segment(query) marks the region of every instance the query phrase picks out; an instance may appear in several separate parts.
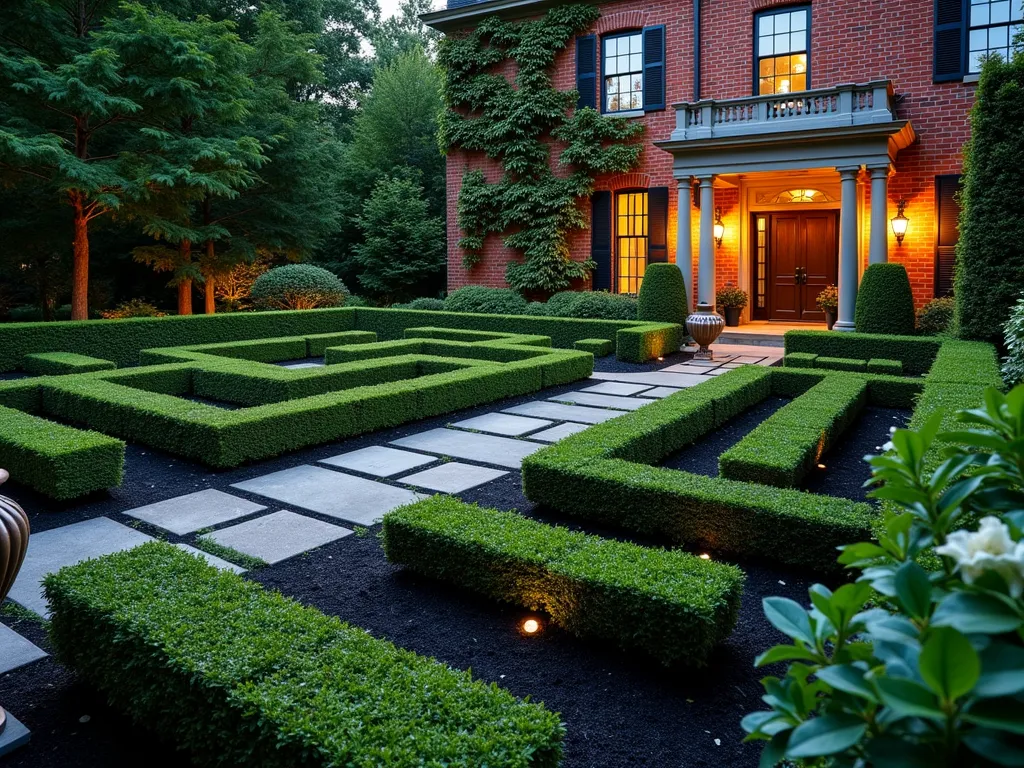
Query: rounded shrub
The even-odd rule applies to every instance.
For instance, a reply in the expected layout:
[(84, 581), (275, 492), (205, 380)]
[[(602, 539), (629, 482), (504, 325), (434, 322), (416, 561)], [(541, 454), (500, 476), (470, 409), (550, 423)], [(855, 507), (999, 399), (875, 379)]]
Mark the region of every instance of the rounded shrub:
[(355, 295), (350, 295), (345, 298), (344, 305), (347, 307), (368, 307), (373, 306), (369, 300), (361, 296)]
[(955, 300), (951, 297), (934, 298), (917, 312), (917, 324), (918, 332), (924, 335), (935, 335), (947, 332), (952, 324), (955, 307)]
[(445, 311), (490, 314), (520, 315), (525, 313), (527, 304), (526, 300), (516, 291), (509, 289), (490, 288), (482, 286), (465, 286), (450, 293), (443, 303)]
[(907, 335), (913, 334), (915, 329), (915, 313), (912, 293), (907, 272), (903, 265), (892, 263), (871, 264), (863, 274), (855, 308), (855, 330), (864, 333)]
[(549, 310), (546, 302), (533, 301), (528, 303), (524, 314), (534, 316), (549, 316)]
[(272, 269), (262, 274), (254, 281), (251, 291), (251, 297), (259, 309), (290, 310), (341, 306), (345, 301), (348, 291), (340, 279), (329, 270), (309, 264), (291, 264)]
[(1024, 294), (1022, 294), (1010, 311), (1010, 316), (1004, 327), (1005, 339), (1005, 345), (1009, 354), (1003, 359), (1002, 373), (1004, 381), (1010, 386), (1015, 386), (1024, 381)]
[(637, 320), (637, 300), (633, 297), (617, 295), (605, 292), (580, 292), (576, 294), (576, 299), (568, 304), (567, 313), (561, 316), (584, 319)]
[(681, 270), (674, 264), (666, 263), (649, 264), (644, 275), (637, 301), (637, 319), (643, 321), (669, 322), (684, 325), (687, 314), (686, 288)]
[(544, 314), (548, 316), (557, 317), (567, 317), (573, 304), (576, 300), (580, 292), (574, 291), (561, 291), (552, 295), (545, 304), (546, 310)]
[(439, 298), (421, 297), (413, 300), (401, 306), (401, 308), (417, 310), (444, 311), (445, 307), (445, 301)]

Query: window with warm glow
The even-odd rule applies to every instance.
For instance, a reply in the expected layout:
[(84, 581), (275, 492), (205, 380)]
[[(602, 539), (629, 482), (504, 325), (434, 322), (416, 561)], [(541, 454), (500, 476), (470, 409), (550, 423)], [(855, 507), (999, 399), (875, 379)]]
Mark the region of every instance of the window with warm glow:
[(1014, 46), (1014, 38), (1024, 27), (1024, 0), (971, 0), (970, 8), (969, 55), (968, 72), (977, 74), (985, 57), (991, 55), (998, 55), (1007, 61), (1019, 46)]
[(647, 264), (648, 254), (648, 196), (646, 192), (626, 192), (617, 194), (615, 221), (617, 275), (616, 286), (618, 293), (638, 293)]
[(809, 20), (810, 12), (808, 8), (766, 12), (758, 15), (755, 21), (755, 50), (757, 94), (782, 94), (806, 90), (809, 86)]
[(633, 33), (603, 38), (602, 74), (604, 85), (604, 112), (619, 112), (643, 109), (643, 68), (642, 35), (640, 31)]

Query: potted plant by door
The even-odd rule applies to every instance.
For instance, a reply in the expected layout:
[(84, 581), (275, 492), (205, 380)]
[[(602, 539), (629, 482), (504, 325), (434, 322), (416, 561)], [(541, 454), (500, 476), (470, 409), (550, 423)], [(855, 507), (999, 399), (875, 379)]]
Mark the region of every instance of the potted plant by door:
[(824, 314), (828, 330), (832, 330), (836, 319), (838, 300), (838, 288), (834, 285), (828, 285), (818, 295), (816, 299), (817, 306)]
[(741, 311), (748, 304), (748, 297), (745, 291), (730, 283), (716, 292), (716, 306), (724, 315), (727, 327), (735, 327), (739, 325)]

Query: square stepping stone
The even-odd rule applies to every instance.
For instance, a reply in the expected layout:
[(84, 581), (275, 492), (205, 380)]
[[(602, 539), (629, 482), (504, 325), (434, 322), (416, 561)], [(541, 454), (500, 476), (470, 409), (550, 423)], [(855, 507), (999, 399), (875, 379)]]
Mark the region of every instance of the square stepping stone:
[(647, 404), (643, 400), (635, 398), (579, 392), (572, 392), (554, 396), (548, 400), (612, 409), (631, 411), (642, 407)]
[(256, 557), (271, 565), (353, 534), (352, 530), (288, 511), (284, 510), (210, 533), (209, 538), (222, 545), (251, 556)]
[(670, 373), (686, 373), (700, 375), (704, 373), (710, 367), (716, 367), (720, 364), (716, 361), (714, 361), (710, 364), (685, 363), (675, 365), (662, 369), (661, 372)]
[(718, 369), (709, 370), (706, 375), (709, 376), (716, 376), (721, 375), (727, 373), (729, 369), (721, 368), (716, 368)]
[(457, 462), (449, 462), (399, 479), (398, 482), (450, 494), (458, 493), (484, 484), (498, 478), (510, 474), (505, 471), (465, 464)]
[(491, 413), (454, 423), (449, 426), (508, 436), (519, 436), (551, 425), (552, 421), (518, 416), (502, 413)]
[(571, 421), (589, 424), (597, 424), (623, 414), (607, 409), (564, 404), (547, 401), (534, 401), (504, 409), (509, 413), (540, 417), (558, 421)]
[(266, 509), (266, 507), (215, 489), (207, 489), (126, 511), (126, 515), (138, 519), (175, 534), (182, 535), (252, 514)]
[(319, 462), (321, 463), (380, 477), (390, 477), (436, 461), (435, 457), (425, 455), (383, 446), (372, 446), (325, 459)]
[(643, 393), (642, 397), (662, 399), (678, 392), (682, 390), (669, 387), (656, 387), (658, 388), (651, 389)]
[(564, 438), (587, 429), (591, 425), (578, 423), (567, 422), (533, 434), (528, 437), (532, 440), (538, 440), (547, 443), (554, 443)]
[(353, 523), (369, 526), (379, 521), (385, 513), (397, 507), (419, 500), (422, 496), (408, 490), (318, 467), (304, 465), (269, 474), (236, 484), (232, 487)]
[(44, 651), (6, 625), (0, 623), (0, 675), (48, 656)]
[(4, 731), (0, 735), (0, 757), (1, 757), (27, 744), (30, 740), (30, 731), (6, 709), (6, 726)]
[(324, 363), (320, 362), (300, 362), (296, 363), (292, 363), (282, 364), (281, 367), (289, 369), (304, 369), (320, 367), (324, 367)]
[(741, 364), (757, 364), (762, 362), (765, 358), (765, 356), (742, 356), (734, 358), (733, 362)]
[(393, 441), (393, 444), (450, 457), (464, 459), (514, 469), (520, 468), (523, 458), (542, 448), (534, 443), (508, 438), (449, 429), (439, 428)]
[(235, 564), (192, 546), (182, 543), (178, 543), (173, 545), (190, 554), (200, 556), (209, 564), (219, 569), (230, 571), (237, 574), (243, 574), (247, 570)]
[(671, 373), (659, 371), (651, 372), (595, 372), (590, 378), (595, 379), (650, 385), (651, 386), (668, 386), (681, 388), (695, 385), (705, 380), (699, 373)]
[(647, 385), (639, 384), (632, 384), (617, 382), (602, 382), (602, 383), (582, 389), (580, 392), (598, 394), (625, 396), (634, 395), (645, 390), (651, 388)]
[(153, 539), (145, 534), (104, 517), (100, 517), (33, 534), (30, 538), (26, 558), (9, 596), (14, 602), (44, 617), (49, 615), (41, 584), (46, 575), (86, 559), (95, 558), (132, 548)]

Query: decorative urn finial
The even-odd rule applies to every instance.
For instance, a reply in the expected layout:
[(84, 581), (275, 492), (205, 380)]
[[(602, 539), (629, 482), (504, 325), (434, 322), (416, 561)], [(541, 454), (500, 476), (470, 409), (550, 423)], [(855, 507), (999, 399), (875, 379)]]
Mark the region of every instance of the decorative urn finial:
[[(25, 512), (16, 502), (0, 494), (0, 604), (4, 601), (13, 585), (24, 560), (27, 549), (30, 532), (29, 521)], [(4, 731), (7, 719), (4, 710), (0, 706), (0, 734)], [(0, 485), (7, 481), (9, 474), (6, 470), (0, 468)]]
[(715, 312), (712, 306), (705, 302), (700, 302), (697, 307), (696, 311), (686, 318), (687, 331), (699, 346), (698, 352), (694, 354), (694, 359), (712, 360), (713, 355), (709, 347), (718, 338), (725, 326), (725, 321), (723, 317)]

